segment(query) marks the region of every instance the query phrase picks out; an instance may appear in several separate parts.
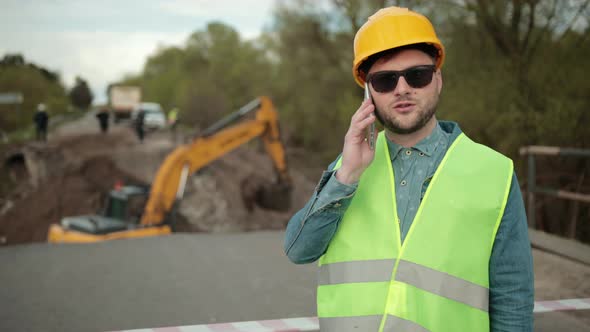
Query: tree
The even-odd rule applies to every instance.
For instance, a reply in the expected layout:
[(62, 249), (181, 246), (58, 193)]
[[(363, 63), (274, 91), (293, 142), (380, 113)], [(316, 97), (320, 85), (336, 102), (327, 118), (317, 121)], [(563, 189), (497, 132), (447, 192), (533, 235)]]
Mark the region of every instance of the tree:
[[(587, 80), (583, 79), (583, 68), (588, 68), (588, 58), (580, 56), (588, 43), (584, 43), (589, 35), (590, 1), (554, 0), (456, 0), (440, 2), (438, 13), (446, 16), (445, 43), (449, 51), (446, 74), (447, 82), (456, 78), (471, 89), (469, 109), (459, 103), (465, 93), (459, 91), (453, 92), (453, 100), (444, 97), (447, 105), (453, 104), (453, 112), (460, 119), (467, 117), (477, 124), (476, 138), (514, 156), (521, 145), (540, 144), (583, 146), (589, 140), (576, 123), (587, 114), (588, 101), (578, 92), (588, 88)], [(575, 130), (564, 130), (570, 123)], [(445, 93), (448, 97), (450, 89), (446, 88)], [(551, 68), (561, 68), (557, 72)]]
[(502, 55), (512, 60), (515, 65), (527, 67), (533, 57), (539, 56), (538, 50), (543, 41), (550, 39), (559, 43), (573, 29), (576, 24), (589, 24), (589, 14), (588, 10), (589, 0), (580, 1), (564, 0), (547, 0), (543, 1), (537, 0), (467, 0), (465, 8), (477, 17), (477, 25), (487, 32)]
[(10, 105), (0, 105), (0, 127), (4, 131), (11, 131), (21, 129), (31, 125), (31, 119), (38, 103), (45, 103), (51, 114), (58, 114), (66, 111), (68, 102), (66, 91), (57, 73), (37, 64), (31, 63), (27, 63), (24, 57), (20, 54), (6, 54), (0, 60), (0, 92), (20, 92), (24, 97), (24, 101), (20, 106)]
[(76, 81), (75, 85), (70, 92), (69, 96), (72, 104), (77, 108), (83, 110), (87, 110), (91, 104), (93, 99), (93, 95), (88, 86), (86, 81), (80, 77), (76, 77)]
[(243, 40), (237, 31), (233, 27), (217, 22), (207, 24), (206, 29), (196, 31), (190, 35), (185, 46), (161, 48), (148, 58), (141, 75), (135, 78), (143, 89), (143, 99), (161, 103), (164, 107), (179, 106), (183, 122), (189, 122), (193, 125), (205, 127), (228, 113), (237, 109), (260, 94), (269, 94), (272, 83), (269, 78), (273, 71), (266, 51), (255, 41)]
[(25, 61), (23, 56), (21, 55), (23, 54), (6, 54), (0, 62), (0, 66), (5, 67), (10, 67), (10, 66), (14, 67), (23, 66), (25, 65)]

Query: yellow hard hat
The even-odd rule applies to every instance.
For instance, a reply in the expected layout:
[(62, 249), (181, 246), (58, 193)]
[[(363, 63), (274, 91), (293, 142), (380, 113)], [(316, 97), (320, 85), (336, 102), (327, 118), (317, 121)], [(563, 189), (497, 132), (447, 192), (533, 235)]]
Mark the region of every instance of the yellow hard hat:
[(433, 45), (438, 51), (438, 55), (436, 63), (436, 69), (441, 68), (444, 61), (445, 53), (443, 45), (437, 37), (434, 29), (430, 21), (424, 16), (406, 8), (394, 7), (390, 7), (381, 9), (368, 18), (367, 22), (360, 28), (356, 34), (354, 41), (354, 50), (353, 73), (356, 82), (363, 88), (365, 80), (365, 74), (359, 70), (360, 65), (372, 55), (390, 49), (412, 44), (425, 43)]

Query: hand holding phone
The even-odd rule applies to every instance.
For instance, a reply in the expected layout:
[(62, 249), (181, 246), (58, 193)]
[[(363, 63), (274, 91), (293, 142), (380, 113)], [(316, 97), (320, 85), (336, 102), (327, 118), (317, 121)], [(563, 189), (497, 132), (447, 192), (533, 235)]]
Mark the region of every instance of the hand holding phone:
[[(370, 149), (373, 150), (375, 145), (375, 122), (374, 122), (369, 125), (367, 136), (367, 141), (368, 139)], [(365, 86), (365, 93), (364, 98), (365, 100), (370, 99), (371, 99), (371, 97), (368, 85), (365, 81), (364, 88)]]
[[(345, 137), (341, 160), (341, 167), (336, 171), (335, 176), (337, 180), (344, 184), (349, 184), (358, 183), (362, 174), (372, 162), (375, 156), (376, 135), (374, 106), (371, 107), (372, 99), (368, 85), (365, 83), (365, 100), (356, 111), (351, 120), (351, 124), (347, 132)], [(367, 101), (369, 98), (371, 102)]]

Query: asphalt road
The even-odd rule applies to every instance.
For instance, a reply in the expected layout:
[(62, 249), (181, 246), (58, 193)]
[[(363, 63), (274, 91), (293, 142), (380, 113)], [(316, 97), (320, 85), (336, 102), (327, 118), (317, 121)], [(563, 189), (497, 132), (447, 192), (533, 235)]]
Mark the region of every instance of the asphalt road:
[[(0, 331), (106, 331), (174, 326), (315, 316), (315, 287), (316, 269), (314, 264), (299, 266), (289, 263), (282, 251), (282, 231), (232, 234), (176, 234), (166, 237), (125, 240), (83, 245), (61, 245), (39, 244), (0, 247)], [(557, 331), (590, 331), (583, 323), (564, 313), (536, 314), (536, 332)]]

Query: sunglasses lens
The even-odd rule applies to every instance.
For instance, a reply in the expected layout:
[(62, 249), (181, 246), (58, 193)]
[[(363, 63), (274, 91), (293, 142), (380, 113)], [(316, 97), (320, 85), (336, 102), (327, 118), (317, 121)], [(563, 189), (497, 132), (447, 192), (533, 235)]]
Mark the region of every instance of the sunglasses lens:
[(433, 74), (436, 66), (425, 65), (423, 66), (418, 66), (410, 68), (404, 71), (387, 71), (377, 72), (369, 76), (369, 80), (373, 88), (376, 92), (383, 93), (393, 91), (396, 87), (399, 77), (403, 76), (408, 85), (413, 88), (422, 88), (430, 84), (433, 78)]
[(391, 91), (395, 89), (399, 77), (397, 73), (391, 72), (383, 72), (381, 73), (376, 73), (371, 79), (371, 84), (374, 90), (381, 93)]
[(421, 88), (426, 86), (431, 83), (433, 76), (433, 68), (413, 68), (408, 70), (407, 70), (404, 76), (407, 83), (413, 88)]

